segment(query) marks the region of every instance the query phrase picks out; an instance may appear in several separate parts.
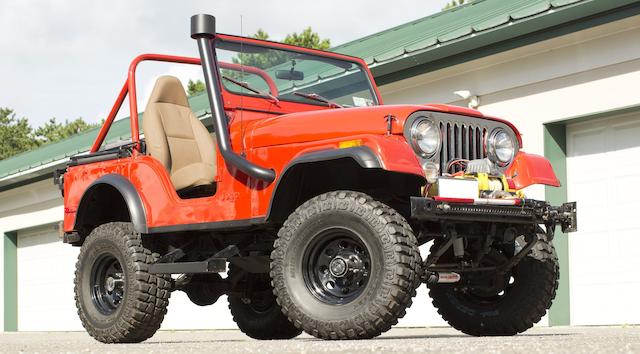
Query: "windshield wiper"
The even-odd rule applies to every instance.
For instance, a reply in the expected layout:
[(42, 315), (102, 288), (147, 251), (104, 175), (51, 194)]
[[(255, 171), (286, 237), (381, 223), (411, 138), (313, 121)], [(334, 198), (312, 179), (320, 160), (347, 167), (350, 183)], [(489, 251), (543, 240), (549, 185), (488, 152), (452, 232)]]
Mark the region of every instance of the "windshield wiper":
[(327, 104), (330, 108), (344, 108), (343, 106), (334, 102), (333, 102), (326, 98), (315, 93), (314, 93), (293, 92), (293, 94), (312, 100), (320, 102)]
[(252, 87), (247, 83), (245, 82), (238, 81), (230, 77), (223, 75), (222, 78), (247, 90), (261, 96), (265, 96), (272, 100), (276, 105), (278, 105), (280, 101), (277, 97), (268, 92), (263, 92)]

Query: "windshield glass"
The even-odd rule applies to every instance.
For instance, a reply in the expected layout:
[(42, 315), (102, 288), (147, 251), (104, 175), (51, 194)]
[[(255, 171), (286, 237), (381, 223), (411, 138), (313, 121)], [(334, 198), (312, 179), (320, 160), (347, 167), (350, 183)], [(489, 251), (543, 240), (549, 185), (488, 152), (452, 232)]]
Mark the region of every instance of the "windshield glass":
[(221, 81), (227, 91), (238, 94), (318, 105), (334, 107), (352, 107), (377, 105), (377, 100), (368, 77), (361, 66), (353, 62), (304, 53), (233, 42), (217, 40), (216, 51), (220, 68)]

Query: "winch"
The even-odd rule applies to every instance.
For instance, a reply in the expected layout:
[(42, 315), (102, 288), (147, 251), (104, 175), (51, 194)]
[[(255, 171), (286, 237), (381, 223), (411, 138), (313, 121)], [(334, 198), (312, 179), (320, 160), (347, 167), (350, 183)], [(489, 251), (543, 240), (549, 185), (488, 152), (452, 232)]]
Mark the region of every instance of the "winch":
[(467, 200), (474, 203), (481, 204), (516, 205), (517, 201), (524, 198), (524, 194), (521, 190), (516, 190), (512, 182), (504, 175), (496, 176), (482, 172), (477, 173), (461, 173), (457, 175), (438, 177), (435, 183), (429, 185), (425, 196), (433, 198), (437, 200)]

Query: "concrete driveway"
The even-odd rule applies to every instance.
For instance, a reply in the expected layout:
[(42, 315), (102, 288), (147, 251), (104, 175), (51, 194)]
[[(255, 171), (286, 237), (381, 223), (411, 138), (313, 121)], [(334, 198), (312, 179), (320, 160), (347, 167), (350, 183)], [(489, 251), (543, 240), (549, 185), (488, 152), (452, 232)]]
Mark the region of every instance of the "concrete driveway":
[(628, 327), (569, 327), (535, 328), (519, 336), (511, 337), (476, 338), (464, 335), (452, 329), (446, 328), (403, 328), (393, 329), (375, 340), (349, 341), (322, 341), (304, 334), (293, 340), (279, 341), (259, 341), (250, 339), (237, 330), (199, 331), (161, 331), (149, 340), (141, 344), (107, 345), (96, 342), (85, 333), (79, 332), (52, 332), (6, 333), (0, 334), (0, 353), (28, 352), (49, 353), (72, 352), (98, 352), (102, 353), (113, 352), (140, 353), (158, 352), (181, 353), (187, 352), (254, 353), (329, 353), (333, 352), (348, 353), (428, 352), (443, 353), (640, 353), (640, 325)]

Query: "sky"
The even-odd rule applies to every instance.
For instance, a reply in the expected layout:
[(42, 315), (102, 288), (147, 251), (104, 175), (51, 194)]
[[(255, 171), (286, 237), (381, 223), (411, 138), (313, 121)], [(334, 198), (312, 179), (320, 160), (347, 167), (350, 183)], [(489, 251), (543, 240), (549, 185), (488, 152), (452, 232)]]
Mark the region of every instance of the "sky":
[[(438, 12), (449, 1), (445, 0), (396, 0), (392, 2), (381, 0), (322, 0), (318, 1), (286, 0), (261, 1), (255, 0), (186, 0), (180, 1), (158, 0), (1, 0), (0, 5), (0, 106), (14, 109), (17, 115), (26, 117), (37, 127), (52, 117), (62, 120), (81, 117), (90, 122), (98, 122), (107, 115), (125, 79), (129, 63), (136, 56), (143, 53), (155, 53), (198, 56), (196, 42), (189, 37), (189, 17), (197, 13), (208, 13), (216, 16), (218, 32), (239, 35), (250, 35), (260, 28), (266, 31), (272, 40), (280, 40), (288, 33), (299, 32), (310, 25), (323, 38), (329, 38), (332, 45), (337, 45)], [(201, 69), (195, 66), (148, 63), (139, 65), (137, 80), (139, 109), (143, 110), (156, 76), (163, 74), (175, 75), (184, 81), (201, 77)], [(122, 111), (126, 117), (127, 106)]]

